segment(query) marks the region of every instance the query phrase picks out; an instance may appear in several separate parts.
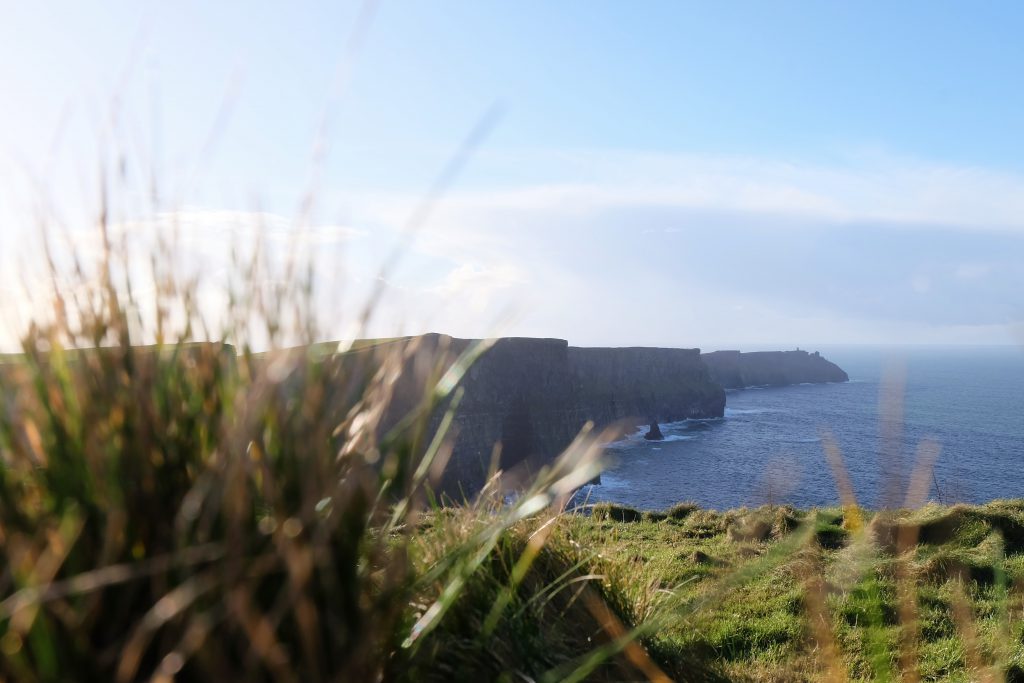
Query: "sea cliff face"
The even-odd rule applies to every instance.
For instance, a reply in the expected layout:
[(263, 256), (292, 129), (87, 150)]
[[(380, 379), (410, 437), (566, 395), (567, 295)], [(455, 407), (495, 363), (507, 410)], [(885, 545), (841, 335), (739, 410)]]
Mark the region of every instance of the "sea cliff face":
[[(697, 349), (620, 348), (576, 348), (559, 339), (507, 338), (498, 340), (470, 369), (461, 383), (465, 395), (455, 414), (456, 433), (453, 451), (440, 489), (450, 495), (472, 495), (482, 487), (493, 458), (509, 476), (511, 485), (553, 461), (572, 441), (588, 420), (599, 429), (615, 425), (628, 429), (644, 422), (719, 417), (724, 413), (725, 391), (712, 381)], [(457, 345), (470, 343), (465, 340), (452, 340)], [(495, 457), (495, 444), (500, 444), (500, 453)]]
[[(600, 429), (614, 425), (625, 430), (650, 421), (666, 422), (690, 418), (720, 417), (724, 412), (725, 391), (713, 381), (697, 349), (623, 348), (575, 348), (558, 339), (504, 338), (495, 341), (468, 369), (458, 383), (462, 396), (452, 420), (452, 452), (438, 484), (439, 491), (456, 499), (473, 496), (482, 488), (493, 463), (505, 473), (505, 485), (512, 487), (552, 461), (571, 443), (588, 420)], [(410, 412), (436, 379), (450, 368), (475, 341), (434, 334), (396, 340), (353, 351), (336, 360), (350, 366), (346, 375), (368, 374), (388, 353), (404, 357), (396, 374), (394, 397), (381, 423), (385, 431)], [(428, 435), (436, 432), (449, 405), (446, 401), (429, 417)]]
[[(455, 412), (452, 431), (454, 439), (451, 455), (440, 482), (441, 492), (457, 499), (474, 496), (482, 487), (493, 463), (505, 473), (507, 487), (513, 487), (550, 462), (572, 442), (584, 422), (575, 394), (575, 385), (568, 362), (568, 345), (566, 341), (554, 339), (506, 338), (497, 341), (472, 364), (459, 383), (464, 395)], [(443, 408), (433, 415), (432, 431), (440, 424)], [(452, 340), (453, 348), (468, 348), (469, 340)]]
[(702, 354), (701, 358), (707, 366), (714, 381), (728, 389), (756, 386), (779, 386), (804, 383), (845, 382), (849, 379), (845, 371), (816, 352), (810, 353), (806, 351), (756, 352), (743, 353), (729, 350)]
[(691, 418), (719, 417), (724, 413), (725, 393), (712, 379), (706, 365), (701, 361), (699, 349), (648, 348), (644, 347), (620, 348), (579, 348), (569, 347), (569, 365), (576, 387), (576, 399), (584, 416), (600, 427), (622, 420), (631, 420), (637, 423), (670, 422)]

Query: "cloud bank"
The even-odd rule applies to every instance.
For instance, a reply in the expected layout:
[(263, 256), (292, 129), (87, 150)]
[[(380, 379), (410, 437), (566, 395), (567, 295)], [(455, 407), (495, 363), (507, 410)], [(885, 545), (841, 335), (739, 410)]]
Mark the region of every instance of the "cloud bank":
[[(475, 310), (504, 308), (517, 311), (514, 332), (571, 337), (577, 343), (624, 343), (734, 345), (829, 343), (1006, 343), (1016, 341), (1016, 323), (1024, 314), (1017, 295), (1024, 283), (1024, 176), (994, 169), (953, 166), (872, 154), (829, 164), (789, 163), (762, 159), (589, 152), (486, 154), (480, 163), (485, 175), (502, 176), (517, 164), (544, 170), (551, 182), (517, 187), (479, 187), (453, 192), (411, 248), (414, 262), (429, 263), (449, 285), (432, 288), (455, 299), (472, 296)], [(381, 229), (399, 223), (411, 202), (409, 195), (393, 194), (368, 198), (355, 213)], [(473, 296), (474, 285), (454, 286), (465, 273), (517, 273), (515, 278), (497, 278), (485, 296)], [(440, 318), (450, 327), (484, 333), (462, 314)], [(414, 277), (404, 286), (416, 290)]]
[[(1024, 287), (1024, 176), (997, 169), (962, 167), (867, 152), (818, 162), (608, 151), (488, 151), (475, 158), (461, 184), (443, 198), (430, 220), (407, 241), (402, 231), (422, 193), (406, 191), (325, 194), (320, 204), (336, 206), (345, 221), (309, 221), (298, 227), (285, 213), (214, 207), (188, 207), (118, 224), (117, 232), (152, 250), (157, 235), (176, 234), (183, 265), (207, 277), (210, 311), (222, 302), (217, 282), (229, 270), (231, 249), (260, 242), (278, 262), (293, 252), (316, 263), (321, 293), (317, 303), (332, 335), (347, 335), (363, 301), (378, 287), (385, 293), (366, 334), (387, 335), (437, 330), (464, 336), (507, 334), (565, 337), (578, 344), (700, 345), (707, 348), (859, 343), (1012, 343), (1024, 314), (1018, 294)], [(399, 255), (395, 268), (383, 269), (390, 254)], [(518, 183), (523, 168), (535, 182)], [(14, 291), (8, 270), (4, 291)], [(89, 237), (76, 246), (89, 252)]]

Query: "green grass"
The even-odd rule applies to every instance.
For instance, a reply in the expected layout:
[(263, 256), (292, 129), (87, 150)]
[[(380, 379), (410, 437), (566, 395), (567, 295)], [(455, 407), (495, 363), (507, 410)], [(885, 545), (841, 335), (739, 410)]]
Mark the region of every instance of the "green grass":
[[(784, 511), (784, 516), (803, 518), (810, 526), (810, 535), (798, 547), (787, 550), (776, 562), (723, 591), (721, 586), (765, 559), (796, 530), (772, 533), (770, 521), (781, 515), (779, 509), (766, 508), (725, 512), (692, 511), (680, 521), (667, 516), (641, 521), (619, 521), (609, 516), (573, 516), (560, 520), (559, 532), (595, 554), (594, 568), (614, 575), (625, 584), (621, 589), (643, 608), (643, 617), (659, 623), (647, 646), (654, 652), (704, 653), (707, 662), (728, 677), (752, 680), (814, 680), (827, 678), (830, 664), (850, 680), (899, 680), (910, 669), (922, 680), (998, 680), (1018, 674), (1024, 655), (1021, 586), (1024, 581), (1024, 554), (1008, 544), (1004, 558), (1002, 532), (1024, 519), (1024, 501), (997, 501), (983, 506), (927, 507), (920, 510), (881, 514), (876, 524), (857, 534), (842, 527), (842, 510)], [(920, 524), (923, 540), (898, 553), (871, 538), (883, 517), (890, 526), (911, 529)], [(913, 618), (902, 616), (898, 597), (901, 571), (910, 588)], [(810, 581), (822, 581), (823, 607), (814, 608), (808, 588)], [(832, 638), (837, 646), (831, 663), (822, 655), (820, 637)], [(916, 652), (911, 662), (900, 661), (911, 631)], [(672, 590), (663, 599), (652, 599), (650, 587)], [(715, 596), (698, 610), (690, 607), (703, 595)], [(812, 627), (814, 617), (825, 623), (824, 636)], [(966, 620), (957, 621), (958, 605)], [(940, 523), (946, 527), (942, 534), (935, 533)]]

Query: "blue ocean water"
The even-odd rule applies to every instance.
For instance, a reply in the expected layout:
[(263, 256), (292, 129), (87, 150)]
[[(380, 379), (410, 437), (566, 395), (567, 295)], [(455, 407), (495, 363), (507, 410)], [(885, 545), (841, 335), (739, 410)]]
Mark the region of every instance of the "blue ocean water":
[(693, 420), (662, 426), (666, 441), (646, 443), (639, 433), (607, 447), (611, 463), (602, 475), (602, 484), (579, 492), (591, 502), (610, 501), (644, 509), (663, 509), (682, 501), (693, 501), (706, 508), (720, 509), (774, 503), (790, 503), (801, 507), (835, 505), (840, 497), (823, 448), (823, 438), (833, 438), (838, 445), (859, 503), (871, 507), (901, 504), (922, 441), (930, 440), (940, 447), (930, 479), (929, 498), (940, 502), (983, 502), (997, 498), (1024, 497), (1024, 349), (1014, 347), (881, 349), (880, 348), (824, 348), (821, 352), (848, 372), (851, 382), (729, 391), (724, 419)]

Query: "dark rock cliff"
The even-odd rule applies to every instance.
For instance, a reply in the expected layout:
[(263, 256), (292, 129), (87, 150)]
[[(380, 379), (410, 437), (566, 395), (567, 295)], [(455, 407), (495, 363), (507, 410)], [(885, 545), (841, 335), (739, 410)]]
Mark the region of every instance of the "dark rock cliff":
[(713, 379), (727, 389), (755, 386), (779, 386), (803, 383), (843, 382), (849, 379), (845, 371), (816, 352), (796, 351), (742, 353), (738, 351), (719, 351), (702, 354), (701, 358), (707, 366)]
[[(570, 444), (584, 423), (575, 394), (575, 383), (568, 364), (567, 341), (554, 339), (505, 338), (499, 340), (470, 366), (460, 383), (464, 393), (454, 417), (453, 427), (454, 441), (452, 453), (440, 483), (440, 491), (457, 498), (474, 495), (480, 490), (493, 463), (508, 475), (507, 485), (512, 486), (550, 462)], [(466, 347), (472, 342), (453, 339), (453, 348)], [(434, 418), (434, 428), (441, 421), (439, 412)]]
[[(500, 338), (472, 364), (458, 382), (463, 395), (455, 413), (452, 427), (453, 449), (439, 482), (440, 492), (457, 499), (474, 496), (484, 484), (493, 463), (506, 474), (505, 484), (512, 487), (553, 460), (568, 446), (589, 419), (598, 429), (614, 425), (627, 429), (654, 421), (667, 422), (689, 418), (719, 417), (724, 413), (725, 391), (712, 380), (696, 349), (620, 348), (574, 348), (559, 339)], [(475, 342), (433, 334), (389, 341), (349, 352), (337, 361), (351, 366), (347, 376), (357, 371), (368, 377), (367, 367), (377, 367), (387, 354), (401, 356), (392, 402), (381, 422), (382, 432), (391, 428), (420, 401), (432, 384)], [(438, 429), (447, 406), (443, 405), (429, 417), (428, 434)]]
[(620, 348), (579, 348), (569, 347), (569, 364), (576, 383), (577, 400), (584, 415), (598, 426), (605, 426), (621, 420), (632, 421), (636, 424), (655, 422), (663, 423), (692, 418), (720, 417), (724, 412), (725, 392), (712, 380), (707, 368), (701, 361), (699, 349), (648, 348), (644, 347)]
[(562, 340), (519, 338), (498, 340), (470, 369), (462, 381), (465, 394), (455, 415), (456, 435), (454, 448), (440, 488), (446, 493), (472, 495), (482, 486), (495, 453), (495, 445), (500, 443), (499, 467), (510, 475), (511, 486), (559, 456), (589, 419), (598, 429), (619, 424), (624, 430), (651, 421), (667, 422), (689, 418), (718, 417), (724, 413), (725, 391), (712, 381), (697, 349), (615, 348), (574, 348)]

